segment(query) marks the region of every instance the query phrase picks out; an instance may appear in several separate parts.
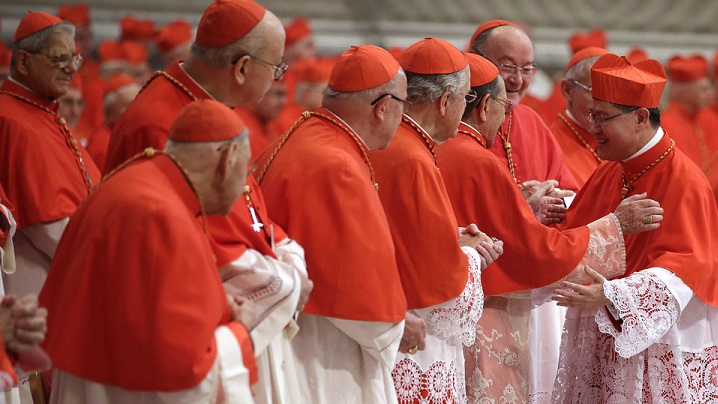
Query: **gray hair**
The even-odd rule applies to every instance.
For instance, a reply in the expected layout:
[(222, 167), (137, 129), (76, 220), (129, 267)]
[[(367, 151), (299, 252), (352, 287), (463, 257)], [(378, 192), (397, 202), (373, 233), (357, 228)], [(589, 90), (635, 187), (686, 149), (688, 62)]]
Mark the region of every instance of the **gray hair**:
[(595, 55), (597, 56), (590, 57), (582, 60), (578, 62), (567, 71), (563, 77), (567, 80), (578, 80), (578, 76), (582, 73), (588, 64), (592, 64), (603, 55)]
[(218, 67), (225, 67), (230, 65), (242, 56), (248, 55), (256, 55), (265, 45), (265, 24), (260, 23), (242, 38), (225, 46), (213, 48), (206, 48), (199, 45), (196, 42), (191, 45), (191, 54), (198, 58), (203, 60), (212, 65)]
[(64, 21), (39, 31), (19, 40), (11, 45), (12, 53), (11, 69), (15, 67), (16, 53), (21, 50), (31, 53), (35, 53), (41, 51), (47, 44), (49, 38), (52, 34), (59, 33), (66, 33), (74, 38), (75, 34), (75, 27), (71, 22)]
[(469, 78), (465, 72), (467, 69), (448, 74), (432, 74), (426, 75), (407, 72), (407, 99), (413, 103), (433, 103), (437, 101), (445, 91), (450, 91), (452, 94), (452, 99), (458, 98), (460, 90), (464, 88)]
[(395, 91), (401, 78), (405, 73), (400, 68), (396, 76), (386, 83), (376, 87), (361, 91), (347, 92), (342, 92), (334, 90), (328, 86), (323, 90), (324, 101), (334, 102), (335, 101), (352, 103), (358, 105), (370, 103), (383, 94), (391, 93)]

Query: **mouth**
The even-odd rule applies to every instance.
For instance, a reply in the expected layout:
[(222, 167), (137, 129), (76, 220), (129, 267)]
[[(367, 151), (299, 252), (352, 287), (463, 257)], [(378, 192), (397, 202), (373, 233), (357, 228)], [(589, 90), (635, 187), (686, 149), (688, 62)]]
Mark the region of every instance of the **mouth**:
[(608, 141), (608, 139), (597, 139), (597, 144), (600, 145), (606, 144)]

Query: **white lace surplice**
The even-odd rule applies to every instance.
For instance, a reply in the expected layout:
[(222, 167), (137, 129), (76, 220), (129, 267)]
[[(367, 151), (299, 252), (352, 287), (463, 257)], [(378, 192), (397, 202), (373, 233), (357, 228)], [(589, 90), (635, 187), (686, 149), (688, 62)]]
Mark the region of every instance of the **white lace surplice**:
[(651, 268), (633, 274), (623, 279), (606, 282), (603, 287), (606, 297), (613, 302), (618, 321), (605, 309), (569, 309), (564, 329), (559, 370), (554, 388), (553, 403), (705, 403), (718, 402), (718, 308), (706, 305), (674, 274), (662, 268)]
[[(496, 297), (487, 297), (483, 314), (477, 326), (476, 343), (463, 349), (466, 359), (466, 386), (469, 402), (500, 403), (549, 402), (558, 360), (558, 348), (561, 331), (556, 321), (556, 330), (542, 330), (541, 334), (529, 331), (529, 312), (533, 305), (540, 305), (549, 299), (556, 284), (539, 289)], [(587, 251), (577, 266), (563, 280), (580, 283), (591, 281), (584, 271), (587, 266), (609, 278), (623, 274), (625, 270), (625, 249), (619, 222), (612, 213), (588, 225), (590, 233)], [(556, 344), (556, 349), (544, 349), (542, 356), (530, 351), (531, 339), (546, 347)], [(546, 383), (530, 385), (532, 380), (551, 380)], [(553, 353), (555, 357), (546, 357), (546, 352)]]
[(392, 373), (399, 403), (466, 403), (466, 391), (464, 383), (464, 369), (463, 346), (473, 344), (476, 337), (476, 324), (482, 312), (484, 298), (480, 275), (480, 256), (473, 248), (461, 247), (469, 259), (469, 277), (466, 287), (460, 296), (447, 302), (424, 309), (415, 310), (413, 313), (425, 320), (427, 326), (426, 349), (413, 355), (398, 353), (397, 362)]

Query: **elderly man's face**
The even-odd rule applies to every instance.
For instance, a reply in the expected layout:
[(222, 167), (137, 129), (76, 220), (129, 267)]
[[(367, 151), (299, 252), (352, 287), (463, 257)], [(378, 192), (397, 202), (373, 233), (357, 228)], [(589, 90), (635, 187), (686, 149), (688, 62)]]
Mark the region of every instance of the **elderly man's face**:
[[(590, 129), (597, 141), (597, 153), (602, 160), (616, 161), (624, 160), (637, 152), (644, 144), (636, 128), (636, 114), (639, 109), (626, 113), (608, 102), (593, 99), (589, 110), (598, 118), (590, 125)], [(597, 121), (602, 121), (608, 119), (600, 125)]]
[(463, 88), (459, 89), (459, 92), (452, 95), (449, 101), (448, 107), (440, 126), (442, 128), (432, 135), (437, 144), (442, 144), (451, 138), (456, 137), (458, 130), (458, 126), (466, 107), (465, 95), (470, 91), (469, 68), (468, 66), (462, 71), (466, 78), (465, 84)]
[(588, 121), (587, 116), (593, 100), (591, 90), (592, 82), (590, 72), (593, 63), (588, 63), (575, 77), (575, 81), (569, 80), (566, 84), (567, 91), (564, 95), (567, 102), (567, 108), (580, 126), (589, 132), (591, 124)]
[(272, 86), (259, 103), (255, 109), (256, 114), (260, 121), (267, 123), (272, 120), (275, 119), (281, 110), (286, 105), (287, 97), (287, 88), (286, 83), (279, 81), (275, 81)]
[(77, 70), (77, 65), (72, 61), (65, 66), (61, 67), (53, 63), (53, 59), (75, 54), (75, 43), (72, 35), (64, 32), (57, 32), (50, 35), (45, 46), (38, 53), (28, 53), (27, 70), (27, 75), (24, 79), (24, 84), (39, 95), (51, 99), (57, 99), (66, 93), (73, 76)]
[(532, 79), (533, 73), (528, 73), (534, 66), (534, 55), (533, 46), (529, 38), (526, 34), (512, 26), (502, 26), (494, 29), (487, 42), (483, 54), (487, 58), (499, 66), (500, 73), (504, 81), (508, 98), (515, 107), (526, 94)]
[(84, 98), (80, 89), (74, 87), (70, 87), (65, 94), (58, 99), (59, 105), (58, 114), (64, 118), (69, 126), (74, 129), (76, 128), (85, 106)]
[(501, 82), (501, 90), (497, 98), (491, 98), (489, 101), (492, 105), (486, 121), (486, 127), (482, 134), (485, 135), (488, 149), (492, 147), (494, 143), (495, 137), (500, 127), (506, 119), (506, 110), (505, 103), (501, 100), (507, 100), (507, 94), (503, 84), (503, 80), (499, 79)]

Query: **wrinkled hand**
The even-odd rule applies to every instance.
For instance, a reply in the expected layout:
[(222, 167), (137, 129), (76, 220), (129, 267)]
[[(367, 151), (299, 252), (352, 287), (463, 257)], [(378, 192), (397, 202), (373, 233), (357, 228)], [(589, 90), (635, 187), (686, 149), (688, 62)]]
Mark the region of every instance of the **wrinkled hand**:
[(472, 247), (478, 252), (481, 257), (481, 269), (484, 269), (499, 257), (503, 252), (503, 242), (495, 238), (490, 237), (479, 230), (475, 224), (471, 224), (465, 228), (459, 228), (459, 245)]
[(540, 182), (532, 180), (519, 185), (519, 188), (527, 201), (538, 221), (545, 225), (548, 225), (561, 222), (565, 218), (565, 214), (567, 209), (562, 198), (566, 196), (573, 196), (573, 191), (565, 191), (555, 188), (558, 184), (556, 180), (551, 180)]
[(606, 279), (593, 269), (585, 268), (586, 273), (594, 282), (588, 286), (564, 281), (559, 284), (566, 289), (560, 289), (554, 290), (554, 294), (551, 299), (557, 302), (558, 306), (578, 308), (592, 308), (610, 305), (611, 301), (606, 298), (603, 291), (603, 285)]
[(417, 346), (419, 350), (425, 350), (426, 324), (424, 320), (417, 316), (408, 312), (407, 312), (405, 316), (404, 332), (403, 333), (399, 348), (399, 352), (405, 353), (409, 353), (409, 350)]
[(47, 310), (38, 306), (38, 301), (36, 295), (28, 295), (21, 298), (17, 298), (13, 296), (8, 296), (4, 297), (0, 306), (0, 312), (6, 315), (6, 310), (10, 310), (10, 316), (12, 324), (12, 332), (7, 336), (7, 322), (3, 320), (2, 324), (3, 338), (7, 348), (17, 352), (23, 352), (35, 348), (44, 340), (47, 329)]
[[(624, 236), (656, 229), (660, 226), (659, 222), (663, 220), (663, 215), (664, 211), (658, 202), (648, 198), (646, 193), (631, 196), (621, 201), (614, 213), (620, 222), (622, 231)], [(647, 216), (652, 220), (648, 223), (644, 223), (643, 218)]]
[(254, 303), (250, 300), (239, 295), (227, 295), (228, 302), (231, 310), (232, 315), (231, 319), (242, 323), (247, 330), (252, 330), (256, 325), (255, 323), (256, 319)]

